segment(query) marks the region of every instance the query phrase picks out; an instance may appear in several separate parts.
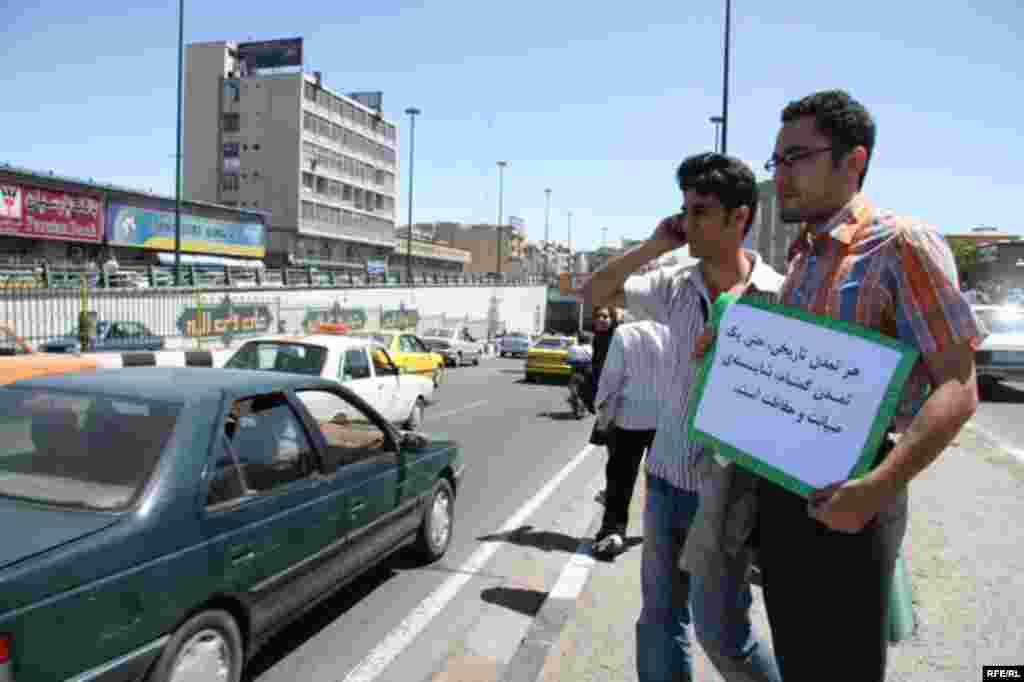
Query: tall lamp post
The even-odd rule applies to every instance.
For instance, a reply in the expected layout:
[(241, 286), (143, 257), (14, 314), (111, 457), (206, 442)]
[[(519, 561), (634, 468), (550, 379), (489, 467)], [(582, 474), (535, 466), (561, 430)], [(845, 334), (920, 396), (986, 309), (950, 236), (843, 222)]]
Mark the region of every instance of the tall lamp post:
[(497, 164), (499, 172), (498, 218), (497, 225), (497, 272), (500, 278), (502, 270), (502, 244), (503, 198), (503, 170), (509, 164), (505, 161), (498, 161)]
[(730, 37), (731, 5), (731, 0), (725, 0), (725, 26), (724, 49), (723, 72), (723, 93), (721, 133), (721, 154), (727, 154), (728, 109), (729, 77)]
[(549, 222), (550, 216), (550, 200), (552, 191), (549, 187), (544, 190), (546, 199), (545, 218), (544, 272), (545, 285), (550, 277), (549, 268), (549, 256), (550, 234), (549, 236), (550, 226)]
[(179, 25), (177, 63), (177, 110), (176, 133), (176, 170), (175, 193), (175, 222), (174, 245), (174, 280), (176, 287), (181, 285), (181, 271), (180, 267), (181, 253), (181, 192), (182, 139), (182, 106), (183, 72), (183, 24), (184, 0), (179, 0)]
[(719, 151), (719, 143), (720, 127), (724, 120), (722, 116), (711, 116), (709, 120), (715, 127), (715, 143), (714, 150), (717, 154)]
[(412, 271), (411, 248), (413, 225), (413, 176), (415, 128), (415, 117), (421, 113), (420, 109), (413, 107), (409, 107), (403, 112), (410, 116), (410, 139), (409, 162), (409, 185), (408, 208), (408, 228), (407, 239), (406, 268), (407, 281), (412, 287)]
[(568, 253), (568, 266), (567, 268), (570, 278), (572, 277), (575, 263), (574, 262), (572, 248), (572, 212), (569, 210), (567, 217), (567, 233), (568, 241), (567, 239)]

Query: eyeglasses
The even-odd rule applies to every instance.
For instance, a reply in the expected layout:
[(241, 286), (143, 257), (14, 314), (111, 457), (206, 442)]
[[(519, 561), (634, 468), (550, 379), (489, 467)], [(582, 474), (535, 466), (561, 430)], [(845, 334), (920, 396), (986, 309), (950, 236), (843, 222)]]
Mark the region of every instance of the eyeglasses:
[(781, 165), (787, 168), (791, 168), (798, 162), (809, 158), (817, 154), (827, 151), (831, 151), (834, 148), (830, 146), (822, 148), (807, 150), (796, 150), (788, 152), (780, 156), (774, 154), (764, 165), (765, 170), (769, 172), (774, 172), (777, 167)]

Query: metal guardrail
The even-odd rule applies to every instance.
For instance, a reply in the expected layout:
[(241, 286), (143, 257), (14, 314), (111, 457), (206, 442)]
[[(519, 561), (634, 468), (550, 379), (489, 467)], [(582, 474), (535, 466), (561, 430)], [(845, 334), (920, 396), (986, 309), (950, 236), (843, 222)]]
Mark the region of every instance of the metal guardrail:
[(100, 269), (52, 267), (44, 264), (32, 267), (0, 268), (0, 291), (14, 289), (79, 289), (84, 284), (89, 289), (136, 289), (182, 287), (187, 288), (209, 288), (228, 287), (241, 288), (290, 287), (303, 288), (326, 287), (334, 288), (396, 286), (492, 286), (496, 284), (507, 286), (532, 286), (555, 283), (553, 279), (534, 276), (516, 279), (479, 274), (462, 274), (456, 275), (425, 273), (413, 275), (411, 280), (402, 272), (387, 274), (374, 274), (321, 270), (311, 266), (301, 267), (264, 269), (220, 268), (181, 266), (181, 283), (176, 285), (173, 268), (157, 266), (141, 267), (121, 267), (109, 274)]
[[(201, 273), (207, 276), (195, 278), (197, 285), (126, 286), (101, 272), (62, 270), (49, 272), (49, 286), (0, 286), (0, 321), (39, 351), (59, 352), (177, 350), (200, 348), (205, 344), (229, 345), (235, 337), (261, 333), (295, 333), (306, 331), (314, 322), (345, 321), (345, 292), (392, 287), (410, 287), (404, 279), (360, 276), (326, 278), (320, 273), (304, 270), (266, 270), (257, 277), (235, 277), (235, 273)], [(412, 287), (444, 287), (543, 286), (542, 278), (501, 282), (483, 276), (446, 277), (414, 276)], [(349, 307), (363, 308), (362, 315), (385, 315), (376, 304), (364, 305), (351, 300)], [(119, 323), (113, 330), (110, 323)]]

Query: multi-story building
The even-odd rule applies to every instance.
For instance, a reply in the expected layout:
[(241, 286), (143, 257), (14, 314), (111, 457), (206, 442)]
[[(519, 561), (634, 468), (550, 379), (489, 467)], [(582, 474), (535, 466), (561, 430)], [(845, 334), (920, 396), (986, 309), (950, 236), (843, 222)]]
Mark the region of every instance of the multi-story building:
[(192, 199), (270, 212), (271, 218), (267, 238), (267, 260), (272, 263), (312, 264), (324, 267), (362, 269), (385, 262), (393, 251), (399, 171), (396, 124), (381, 117), (381, 93), (339, 93), (326, 86), (319, 72), (303, 72), (301, 39), (259, 43), (207, 42), (188, 45), (185, 57), (184, 128), (184, 193)]
[(421, 224), (414, 225), (410, 241), (408, 226), (403, 226), (395, 231), (395, 249), (388, 258), (388, 271), (404, 273), (411, 267), (414, 276), (419, 274), (440, 275), (460, 275), (468, 271), (473, 255), (467, 250), (453, 247), (435, 237), (433, 231), (424, 229)]
[[(423, 237), (428, 237), (440, 243), (470, 252), (471, 256), (466, 272), (479, 274), (499, 272), (498, 255), (498, 227), (492, 224), (482, 224), (466, 225), (461, 223), (443, 221), (432, 223), (416, 223), (414, 230), (414, 238), (418, 232)], [(526, 244), (525, 230), (521, 223), (514, 223), (503, 225), (501, 229), (502, 239), (500, 271), (507, 277), (518, 277), (524, 275), (527, 269), (523, 261)]]
[(770, 181), (759, 182), (759, 200), (755, 218), (749, 234), (745, 243), (747, 247), (759, 252), (763, 259), (779, 272), (785, 272), (788, 249), (800, 228), (799, 224), (782, 222), (776, 197), (774, 183)]

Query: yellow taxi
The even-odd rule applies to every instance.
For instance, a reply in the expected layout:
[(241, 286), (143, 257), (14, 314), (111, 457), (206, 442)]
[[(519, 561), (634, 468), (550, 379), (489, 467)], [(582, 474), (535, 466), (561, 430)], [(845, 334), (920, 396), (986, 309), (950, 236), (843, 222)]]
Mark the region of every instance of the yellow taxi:
[(377, 331), (366, 331), (348, 332), (347, 336), (373, 339), (387, 350), (395, 364), (409, 373), (428, 377), (433, 380), (435, 388), (444, 380), (444, 358), (440, 354), (431, 352), (423, 342), (416, 335), (409, 332), (379, 330)]
[(528, 383), (540, 376), (570, 376), (573, 370), (567, 361), (569, 348), (573, 343), (572, 337), (558, 336), (542, 336), (529, 348), (525, 365), (525, 378)]
[(99, 365), (94, 359), (66, 353), (54, 354), (36, 352), (9, 328), (0, 324), (0, 384), (6, 384), (35, 376), (96, 369)]

